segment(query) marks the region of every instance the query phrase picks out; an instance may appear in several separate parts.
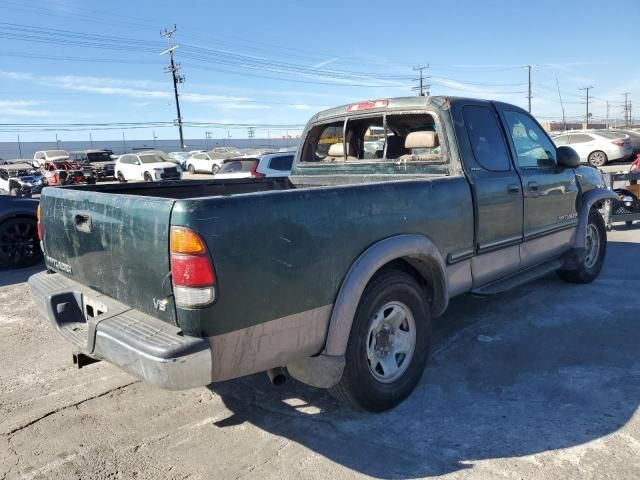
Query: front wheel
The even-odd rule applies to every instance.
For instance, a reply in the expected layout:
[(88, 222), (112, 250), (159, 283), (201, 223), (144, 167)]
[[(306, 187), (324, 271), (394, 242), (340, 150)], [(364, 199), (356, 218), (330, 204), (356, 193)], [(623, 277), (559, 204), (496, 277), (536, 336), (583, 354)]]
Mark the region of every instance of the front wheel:
[(188, 167), (188, 172), (191, 174), (195, 174), (195, 166), (194, 168), (193, 164), (189, 164)]
[(151, 182), (154, 180), (149, 172), (145, 172), (144, 175), (144, 181), (147, 182)]
[(589, 213), (585, 243), (585, 253), (582, 262), (576, 267), (569, 269), (562, 269), (558, 271), (558, 275), (564, 280), (573, 283), (590, 283), (598, 276), (603, 266), (606, 253), (607, 241), (606, 227), (603, 218), (597, 209), (592, 208)]
[(212, 174), (215, 176), (218, 172), (220, 170), (220, 166), (216, 164), (215, 163), (212, 167)]
[(352, 403), (356, 407), (375, 412), (385, 411), (398, 405), (414, 390), (420, 379), (428, 357), (431, 333), (429, 309), (425, 301), (424, 291), (412, 276), (404, 271), (394, 269), (383, 271), (375, 276), (364, 291), (353, 322), (345, 356), (345, 368), (340, 382), (329, 391), (336, 398)]
[(116, 176), (117, 176), (117, 178), (118, 182), (122, 183), (126, 183), (126, 180), (122, 172), (118, 172)]

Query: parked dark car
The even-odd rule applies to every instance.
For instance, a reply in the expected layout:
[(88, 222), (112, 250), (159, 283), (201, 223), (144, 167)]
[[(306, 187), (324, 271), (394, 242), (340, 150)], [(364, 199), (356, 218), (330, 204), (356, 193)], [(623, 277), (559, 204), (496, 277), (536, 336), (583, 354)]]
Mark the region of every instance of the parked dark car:
[(33, 167), (30, 160), (18, 160), (14, 161), (8, 161), (4, 164), (0, 164), (0, 190), (7, 192), (14, 196), (22, 196), (40, 193), (43, 187), (43, 176), (41, 172)]
[(0, 195), (0, 266), (8, 268), (21, 268), (33, 265), (42, 260), (42, 254), (37, 229), (37, 217), (38, 201), (30, 198), (18, 198), (6, 195)]
[[(151, 383), (170, 389), (186, 389), (265, 371), (276, 384), (285, 367), (291, 376), (309, 385), (329, 389), (336, 397), (373, 412), (391, 408), (407, 397), (421, 379), (429, 354), (432, 320), (444, 313), (451, 298), (469, 292), (480, 295), (496, 294), (553, 272), (568, 282), (587, 283), (598, 277), (605, 260), (608, 233), (598, 207), (616, 194), (606, 188), (601, 172), (590, 166), (581, 166), (578, 154), (571, 147), (556, 147), (541, 126), (526, 110), (505, 103), (468, 98), (415, 96), (362, 102), (333, 108), (314, 115), (303, 132), (290, 177), (161, 182), (45, 188), (42, 195), (42, 239), (48, 272), (28, 279), (37, 307), (75, 350), (80, 365), (85, 357), (106, 360)], [(379, 152), (364, 146), (373, 130), (384, 132)]]
[(85, 176), (92, 177), (95, 181), (115, 178), (115, 161), (112, 159), (110, 150), (85, 150), (70, 152), (70, 161), (78, 163), (82, 168)]

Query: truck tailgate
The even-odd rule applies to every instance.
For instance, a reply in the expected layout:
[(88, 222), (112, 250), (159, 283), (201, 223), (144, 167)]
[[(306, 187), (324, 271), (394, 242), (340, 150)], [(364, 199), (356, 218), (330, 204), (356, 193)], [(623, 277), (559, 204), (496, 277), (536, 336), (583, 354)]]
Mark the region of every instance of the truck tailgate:
[(176, 315), (171, 293), (171, 282), (169, 278), (169, 238), (170, 218), (174, 200), (170, 199), (119, 194), (100, 193), (96, 191), (61, 188), (46, 188), (41, 198), (41, 222), (46, 265), (51, 269), (120, 302), (165, 321), (175, 323)]

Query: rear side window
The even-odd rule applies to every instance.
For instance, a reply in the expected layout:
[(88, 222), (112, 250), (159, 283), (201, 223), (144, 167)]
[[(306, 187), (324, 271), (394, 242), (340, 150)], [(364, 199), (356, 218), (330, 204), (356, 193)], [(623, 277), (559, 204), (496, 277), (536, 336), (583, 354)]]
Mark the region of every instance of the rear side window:
[(291, 170), (293, 162), (293, 155), (289, 155), (283, 156), (274, 157), (270, 160), (269, 164), (269, 168), (274, 170), (283, 171), (287, 171)]
[(593, 141), (593, 137), (589, 135), (583, 134), (572, 134), (571, 136), (570, 134), (570, 139), (569, 143), (571, 144), (582, 143), (587, 143)]
[(497, 118), (492, 110), (486, 107), (480, 106), (465, 106), (463, 109), (463, 115), (475, 159), (484, 169), (492, 171), (506, 171), (510, 170), (510, 161), (506, 144), (500, 129)]
[(570, 142), (569, 141), (568, 135), (562, 135), (560, 136), (554, 137), (553, 140), (554, 142), (557, 146), (566, 145)]

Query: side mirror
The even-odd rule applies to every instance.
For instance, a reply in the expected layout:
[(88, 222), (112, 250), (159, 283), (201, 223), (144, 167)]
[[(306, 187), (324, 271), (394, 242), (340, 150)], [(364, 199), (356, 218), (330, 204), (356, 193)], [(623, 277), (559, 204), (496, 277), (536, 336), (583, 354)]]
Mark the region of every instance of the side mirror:
[(566, 146), (559, 146), (556, 151), (557, 162), (560, 167), (569, 168), (577, 168), (580, 164), (580, 158), (577, 152), (573, 148)]

